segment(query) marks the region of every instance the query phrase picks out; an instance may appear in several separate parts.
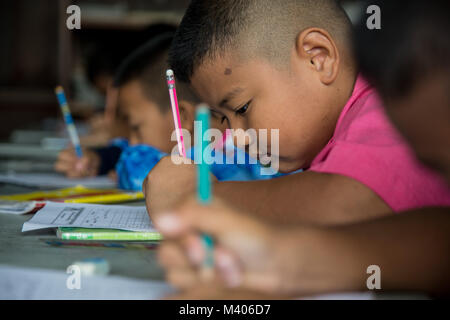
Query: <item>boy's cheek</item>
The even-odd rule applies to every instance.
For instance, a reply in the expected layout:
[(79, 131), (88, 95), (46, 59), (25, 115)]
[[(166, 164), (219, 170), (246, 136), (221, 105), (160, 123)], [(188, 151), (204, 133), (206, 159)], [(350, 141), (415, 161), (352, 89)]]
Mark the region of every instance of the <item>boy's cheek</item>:
[(301, 143), (296, 144), (291, 140), (289, 141), (279, 143), (278, 150), (272, 144), (268, 151), (271, 152), (272, 162), (278, 161), (278, 171), (281, 173), (289, 173), (305, 167), (305, 162), (302, 157), (299, 157), (298, 150), (301, 150)]

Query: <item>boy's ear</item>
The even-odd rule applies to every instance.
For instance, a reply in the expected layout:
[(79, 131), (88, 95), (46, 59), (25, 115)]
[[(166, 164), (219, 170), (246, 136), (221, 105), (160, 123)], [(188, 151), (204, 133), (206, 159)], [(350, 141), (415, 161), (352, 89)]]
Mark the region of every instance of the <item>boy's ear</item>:
[(182, 128), (187, 130), (191, 132), (193, 131), (194, 122), (195, 114), (195, 105), (192, 103), (185, 100), (179, 100), (180, 115), (182, 127)]
[(328, 85), (332, 83), (336, 78), (338, 73), (340, 61), (339, 52), (331, 35), (325, 30), (318, 28), (308, 28), (300, 33), (296, 41), (296, 53), (302, 60), (307, 62), (309, 66), (319, 73), (319, 77), (322, 83)]

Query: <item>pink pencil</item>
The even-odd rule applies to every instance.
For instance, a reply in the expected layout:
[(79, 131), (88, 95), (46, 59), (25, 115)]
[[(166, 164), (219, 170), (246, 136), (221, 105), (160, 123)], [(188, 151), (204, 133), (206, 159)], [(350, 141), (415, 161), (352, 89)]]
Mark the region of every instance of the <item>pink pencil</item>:
[(184, 144), (181, 125), (180, 116), (177, 97), (176, 92), (174, 74), (172, 70), (168, 69), (166, 72), (166, 77), (168, 86), (173, 116), (176, 133), (177, 137), (179, 153), (181, 156), (186, 157), (185, 149)]

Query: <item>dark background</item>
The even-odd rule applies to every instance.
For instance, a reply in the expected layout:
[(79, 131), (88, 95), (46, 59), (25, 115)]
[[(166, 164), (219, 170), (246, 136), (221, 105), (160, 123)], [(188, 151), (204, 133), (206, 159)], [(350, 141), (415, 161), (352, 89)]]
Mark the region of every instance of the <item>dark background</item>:
[[(59, 117), (59, 111), (53, 89), (58, 84), (63, 84), (73, 109), (80, 109), (73, 92), (73, 69), (83, 65), (83, 52), (106, 38), (127, 39), (154, 22), (177, 22), (182, 15), (189, 1), (185, 0), (150, 0), (104, 1), (30, 0), (1, 0), (0, 5), (0, 141), (7, 139), (14, 129), (39, 129), (42, 119)], [(81, 30), (67, 30), (66, 25), (67, 14), (66, 8), (73, 3), (81, 7)]]
[[(42, 129), (43, 120), (61, 117), (54, 93), (54, 87), (59, 84), (64, 86), (75, 118), (88, 114), (99, 107), (74, 85), (77, 80), (88, 87), (90, 82), (86, 80), (86, 52), (102, 43), (114, 40), (117, 48), (121, 48), (124, 43), (153, 23), (162, 22), (179, 22), (190, 0), (82, 0), (78, 1), (58, 0), (1, 0), (0, 5), (0, 141), (6, 141), (14, 129)], [(66, 25), (67, 14), (66, 9), (71, 3), (81, 7), (81, 30), (67, 30)], [(110, 51), (114, 51), (110, 42), (106, 47)], [(91, 93), (96, 89), (88, 88)], [(345, 1), (351, 4), (355, 1)]]

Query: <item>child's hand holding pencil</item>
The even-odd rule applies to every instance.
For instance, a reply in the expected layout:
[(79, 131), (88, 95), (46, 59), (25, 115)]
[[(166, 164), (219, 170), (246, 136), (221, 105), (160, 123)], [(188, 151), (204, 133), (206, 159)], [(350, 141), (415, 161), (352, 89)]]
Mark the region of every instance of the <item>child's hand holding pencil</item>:
[[(174, 164), (170, 156), (166, 156), (161, 159), (150, 172), (143, 183), (143, 191), (145, 195), (147, 209), (152, 220), (158, 213), (169, 209), (188, 195), (194, 193), (196, 189), (196, 167), (193, 163)], [(183, 159), (183, 161), (192, 161), (188, 159)], [(180, 156), (173, 155), (176, 158)]]
[(55, 88), (55, 92), (63, 117), (73, 148), (68, 150), (63, 151), (59, 154), (58, 159), (54, 166), (56, 171), (62, 173), (71, 178), (77, 178), (97, 175), (100, 165), (100, 158), (95, 152), (88, 152), (86, 155), (86, 150), (82, 149), (76, 127), (75, 126), (63, 88), (59, 86)]
[[(196, 115), (196, 122), (195, 126), (199, 126), (199, 131), (196, 135), (195, 148), (195, 158), (197, 165), (196, 171), (197, 181), (197, 199), (200, 204), (204, 206), (208, 206), (212, 199), (212, 180), (209, 165), (209, 159), (206, 153), (208, 144), (207, 133), (210, 126), (210, 111), (206, 105), (202, 105), (197, 108)], [(202, 239), (206, 252), (205, 258), (203, 262), (202, 276), (205, 280), (209, 280), (213, 277), (214, 261), (213, 251), (214, 245), (213, 238), (207, 234), (203, 234)], [(183, 170), (187, 183), (184, 187), (191, 186), (184, 190), (191, 191), (193, 178), (192, 165)], [(153, 182), (150, 174), (150, 180), (145, 181), (143, 188), (146, 195), (154, 195), (148, 188), (151, 188)], [(169, 207), (174, 203), (174, 199), (180, 199), (181, 197), (179, 193), (170, 192), (172, 197), (170, 201), (166, 206)], [(168, 181), (179, 181), (179, 176), (177, 171), (173, 179), (168, 179), (166, 174), (163, 180)], [(153, 202), (151, 198), (146, 197), (148, 212), (152, 212), (148, 205)], [(164, 171), (173, 175), (175, 171), (168, 170)], [(179, 145), (183, 143), (179, 140)], [(172, 163), (175, 159), (171, 158)], [(163, 198), (167, 201), (167, 197)]]
[[(218, 199), (213, 200), (211, 204), (207, 206), (198, 203), (196, 197), (191, 197), (179, 205), (169, 213), (161, 213), (154, 221), (156, 226), (166, 240), (161, 244), (159, 251), (159, 261), (166, 269), (168, 280), (174, 285), (180, 288), (185, 289), (196, 286), (204, 279), (202, 274), (207, 253), (202, 238), (204, 233), (210, 235), (214, 240), (214, 275), (212, 279), (227, 287), (237, 287), (264, 292), (290, 295), (300, 286), (295, 281), (298, 270), (304, 270), (299, 264), (305, 264), (302, 260), (304, 248), (296, 242), (290, 241), (289, 232), (277, 226), (271, 226), (258, 220), (233, 209)], [(292, 252), (298, 252), (299, 260), (292, 256)], [(292, 249), (293, 244), (298, 247)]]
[(74, 149), (70, 148), (62, 151), (58, 154), (58, 158), (54, 165), (55, 171), (59, 172), (65, 175), (70, 178), (74, 178), (91, 177), (98, 175), (99, 170), (100, 166), (100, 157), (96, 152), (85, 149), (83, 149), (83, 153), (82, 157), (78, 157)]
[(181, 122), (175, 83), (175, 77), (173, 71), (169, 69), (166, 72), (166, 77), (171, 104), (174, 123), (174, 129), (176, 133), (178, 150), (178, 155), (173, 155), (162, 158), (150, 172), (144, 181), (142, 188), (145, 195), (146, 203), (149, 214), (153, 218), (159, 211), (166, 210), (175, 204), (188, 194), (195, 192), (196, 184), (196, 167), (190, 159), (186, 158), (186, 154), (182, 132)]

